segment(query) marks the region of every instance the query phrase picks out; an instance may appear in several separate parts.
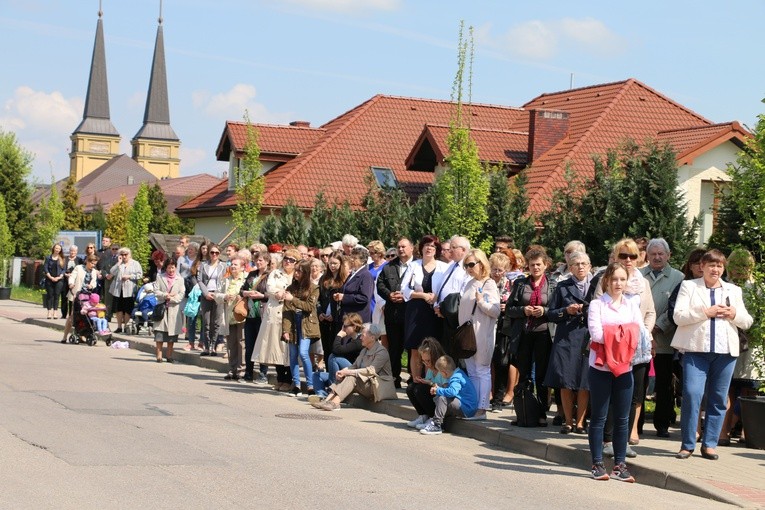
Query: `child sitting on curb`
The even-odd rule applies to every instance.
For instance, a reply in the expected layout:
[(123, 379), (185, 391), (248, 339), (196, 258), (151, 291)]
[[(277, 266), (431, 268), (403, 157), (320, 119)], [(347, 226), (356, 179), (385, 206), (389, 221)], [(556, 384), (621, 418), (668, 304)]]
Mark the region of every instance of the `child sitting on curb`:
[(429, 435), (441, 434), (443, 421), (446, 416), (469, 417), (475, 415), (478, 405), (478, 396), (475, 388), (465, 372), (456, 367), (454, 360), (449, 355), (443, 355), (436, 361), (435, 367), (443, 378), (448, 380), (446, 387), (432, 386), (431, 393), (435, 398), (435, 413), (433, 418), (427, 422), (419, 433)]

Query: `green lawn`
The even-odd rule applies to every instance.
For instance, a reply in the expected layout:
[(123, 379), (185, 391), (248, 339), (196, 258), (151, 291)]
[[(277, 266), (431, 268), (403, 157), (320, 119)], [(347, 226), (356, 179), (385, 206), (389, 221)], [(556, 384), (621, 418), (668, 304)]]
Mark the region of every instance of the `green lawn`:
[(11, 291), (11, 297), (12, 299), (30, 302), (42, 305), (43, 300), (44, 290), (40, 289), (34, 289), (24, 286), (14, 286)]

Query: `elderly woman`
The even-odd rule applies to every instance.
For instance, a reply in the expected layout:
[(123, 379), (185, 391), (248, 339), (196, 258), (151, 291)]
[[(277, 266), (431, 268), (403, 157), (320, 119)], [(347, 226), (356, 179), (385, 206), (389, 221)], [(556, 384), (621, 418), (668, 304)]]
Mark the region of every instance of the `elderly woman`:
[(267, 251), (258, 251), (254, 261), (254, 268), (247, 276), (240, 292), (241, 296), (249, 300), (248, 307), (248, 314), (244, 324), (245, 346), (245, 367), (244, 380), (261, 384), (267, 383), (267, 365), (261, 365), (256, 380), (254, 374), (254, 361), (252, 361), (256, 339), (262, 323), (263, 312), (267, 301), (266, 286), (269, 271), (268, 267), (271, 256)]
[(265, 314), (261, 306), (263, 318), (254, 349), (253, 356), (253, 361), (265, 365), (272, 365), (276, 367), (277, 375), (277, 381), (274, 390), (287, 392), (293, 388), (289, 368), (289, 355), (288, 344), (282, 341), (283, 313), (283, 305), (287, 289), (293, 280), (296, 264), (300, 256), (298, 250), (294, 249), (287, 249), (282, 260), (278, 254), (271, 254), (272, 265), (276, 259), (281, 262), (281, 268), (273, 269), (268, 276), (266, 286), (266, 295), (268, 299), (265, 308)]
[(204, 346), (200, 356), (218, 356), (215, 347), (217, 338), (220, 332), (222, 315), (219, 309), (220, 305), (215, 296), (220, 293), (225, 279), (226, 265), (219, 260), (221, 252), (218, 245), (211, 243), (206, 246), (209, 257), (209, 261), (202, 262), (197, 273), (196, 282), (201, 292), (199, 313), (202, 318), (202, 329), (200, 341)]
[[(567, 258), (567, 264), (572, 276), (558, 284), (550, 302), (546, 314), (549, 321), (557, 324), (555, 339), (552, 346), (550, 361), (545, 379), (545, 386), (560, 389), (565, 422), (559, 432), (567, 434), (573, 431), (579, 434), (586, 434), (585, 421), (589, 397), (587, 378), (588, 359), (584, 354), (588, 350), (587, 317), (588, 308), (598, 284), (592, 284), (591, 264), (587, 254), (580, 252), (573, 252)], [(574, 417), (574, 399), (576, 395), (576, 413)]]
[[(644, 325), (649, 334), (653, 330), (656, 320), (656, 315), (653, 298), (649, 282), (637, 268), (637, 261), (639, 257), (639, 248), (632, 238), (623, 238), (614, 245), (611, 256), (612, 260), (621, 263), (628, 275), (627, 285), (623, 292), (627, 297), (638, 300)], [(638, 423), (645, 398), (648, 379), (648, 372), (651, 358), (650, 354), (646, 357), (635, 361), (632, 368), (633, 384), (632, 406), (629, 419), (631, 434), (631, 442), (636, 445), (639, 440), (638, 431)], [(610, 419), (606, 425), (605, 438), (607, 443), (605, 447), (606, 454), (610, 456), (611, 450), (610, 439), (613, 426)], [(636, 453), (628, 445), (627, 452), (627, 457), (635, 457)], [(595, 297), (600, 297), (603, 293), (602, 287), (598, 286), (595, 293)]]
[(131, 258), (132, 251), (129, 248), (121, 247), (118, 253), (118, 261), (111, 269), (106, 278), (111, 282), (109, 291), (113, 298), (112, 303), (117, 321), (117, 328), (114, 333), (123, 333), (123, 327), (130, 319), (134, 304), (134, 296), (142, 280), (143, 272), (140, 264)]
[(352, 312), (358, 313), (366, 323), (371, 321), (371, 307), (374, 290), (374, 280), (367, 265), (369, 254), (368, 250), (362, 246), (355, 246), (348, 257), (350, 273), (341, 290), (333, 295), (333, 299), (340, 305), (340, 312), (341, 318), (345, 315)]
[[(86, 258), (84, 265), (79, 265), (75, 267), (68, 280), (68, 290), (66, 297), (73, 312), (73, 301), (82, 290), (95, 291), (98, 283), (98, 271), (94, 268), (99, 258), (95, 255), (91, 255)], [(73, 315), (71, 312), (66, 321), (63, 338), (60, 343), (66, 343), (72, 327), (73, 319)]]
[(338, 382), (330, 386), (330, 394), (323, 400), (319, 400), (319, 396), (312, 396), (309, 401), (314, 407), (327, 411), (339, 410), (341, 402), (347, 398), (351, 393), (356, 392), (368, 399), (372, 399), (376, 402), (386, 399), (397, 399), (389, 355), (387, 350), (378, 342), (379, 332), (371, 323), (365, 323), (362, 328), (361, 336), (363, 348), (352, 365), (337, 372), (336, 377)]
[[(552, 333), (554, 324), (548, 321), (546, 313), (557, 283), (547, 278), (548, 258), (543, 249), (531, 248), (525, 255), (529, 273), (527, 277), (520, 277), (515, 280), (511, 294), (506, 304), (503, 330), (510, 338), (511, 349), (516, 349), (516, 354), (512, 361), (518, 369), (520, 381), (531, 380), (533, 366), (537, 397), (543, 405), (543, 411), (547, 411), (548, 390), (544, 383), (552, 345)], [(546, 414), (539, 418), (538, 426), (547, 426)]]
[(418, 348), (423, 339), (427, 337), (436, 337), (441, 333), (442, 325), (434, 310), (433, 306), (436, 301), (436, 295), (433, 290), (441, 287), (448, 264), (438, 260), (441, 247), (439, 238), (434, 235), (424, 235), (417, 246), (422, 257), (411, 264), (411, 269), (402, 282), (402, 291), (407, 304), (404, 316), (404, 347), (409, 350), (410, 360), (410, 370), (412, 374), (419, 374), (423, 368), (419, 356)]
[(45, 290), (46, 292), (44, 305), (47, 311), (47, 319), (56, 319), (56, 313), (59, 307), (60, 296), (63, 290), (64, 284), (63, 280), (64, 276), (65, 264), (62, 246), (57, 243), (52, 246), (50, 255), (46, 257), (43, 265), (43, 269), (45, 278)]
[(739, 338), (738, 329), (746, 330), (752, 325), (753, 319), (744, 306), (741, 288), (731, 283), (723, 282), (722, 277), (727, 262), (725, 256), (717, 250), (710, 250), (701, 259), (702, 278), (682, 282), (674, 310), (673, 317), (677, 327), (671, 346), (682, 353), (683, 379), (683, 395), (681, 411), (682, 445), (677, 457), (683, 459), (690, 457), (693, 452), (696, 441), (696, 427), (702, 397), (705, 391), (707, 396), (705, 426), (701, 442), (701, 456), (714, 461), (718, 458), (716, 449), (726, 410), (726, 399), (739, 351)]
[(237, 381), (239, 377), (239, 369), (242, 362), (244, 320), (236, 320), (233, 312), (236, 301), (240, 299), (240, 292), (247, 276), (244, 271), (245, 262), (235, 254), (229, 261), (229, 275), (224, 279), (215, 296), (216, 303), (221, 307), (222, 316), (221, 333), (226, 336), (227, 357), (229, 366), (229, 371), (223, 379)]
[(184, 302), (185, 286), (183, 279), (177, 269), (177, 260), (169, 257), (163, 264), (162, 272), (158, 274), (154, 283), (154, 293), (158, 304), (165, 303), (165, 312), (161, 320), (154, 323), (155, 354), (157, 363), (162, 363), (163, 343), (167, 343), (167, 350), (165, 358), (168, 363), (173, 363), (173, 355), (174, 345), (183, 329), (184, 319), (181, 303)]
[(491, 391), (491, 364), (495, 345), (497, 320), (500, 314), (500, 301), (499, 292), (495, 281), (490, 278), (490, 265), (486, 256), (481, 249), (470, 249), (462, 261), (468, 277), (470, 278), (464, 288), (460, 302), (458, 316), (460, 325), (471, 319), (475, 333), (477, 350), (475, 354), (465, 360), (468, 375), (478, 394), (478, 407), (476, 413), (468, 419), (475, 420), (481, 420), (486, 418), (486, 411), (490, 409)]

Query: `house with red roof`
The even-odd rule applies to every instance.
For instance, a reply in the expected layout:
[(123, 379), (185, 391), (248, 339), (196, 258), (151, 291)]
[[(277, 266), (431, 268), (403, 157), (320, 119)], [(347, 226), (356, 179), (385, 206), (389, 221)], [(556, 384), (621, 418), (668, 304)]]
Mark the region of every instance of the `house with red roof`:
[[(717, 125), (635, 79), (539, 95), (521, 107), (480, 104), (464, 105), (463, 117), (468, 122), (482, 161), (503, 167), (510, 177), (522, 171), (527, 173), (531, 213), (544, 211), (554, 190), (565, 185), (564, 172), (568, 165), (583, 179), (593, 176), (593, 156), (604, 155), (627, 137), (641, 143), (650, 138), (670, 143), (677, 153), (679, 188), (686, 194), (691, 218), (700, 215), (703, 224), (698, 240), (705, 241), (712, 232), (720, 188), (729, 178), (725, 171), (750, 135), (737, 121)], [(313, 207), (315, 197), (321, 190), (329, 201), (348, 202), (359, 208), (371, 172), (379, 184), (396, 185), (415, 198), (432, 184), (448, 155), (446, 137), (456, 106), (450, 101), (377, 95), (316, 129), (303, 121), (286, 126), (256, 124), (266, 184), (263, 213), (277, 212), (290, 199), (307, 212)], [(195, 218), (198, 234), (221, 240), (231, 229), (230, 212), (236, 203), (231, 179), (216, 185), (175, 209), (178, 216)], [(243, 157), (247, 125), (227, 122), (217, 148), (218, 161), (228, 161), (232, 171)]]

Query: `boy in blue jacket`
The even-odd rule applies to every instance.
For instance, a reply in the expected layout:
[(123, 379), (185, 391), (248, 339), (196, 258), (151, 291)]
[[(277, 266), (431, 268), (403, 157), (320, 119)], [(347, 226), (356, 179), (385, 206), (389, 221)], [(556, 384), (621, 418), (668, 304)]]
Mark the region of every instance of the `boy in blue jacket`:
[(435, 415), (420, 431), (421, 434), (430, 435), (441, 434), (443, 421), (446, 416), (453, 415), (460, 417), (470, 417), (475, 414), (478, 404), (478, 398), (476, 390), (465, 372), (456, 367), (454, 360), (449, 356), (445, 355), (436, 360), (435, 367), (441, 376), (448, 382), (446, 387), (432, 386), (431, 393), (435, 398)]

